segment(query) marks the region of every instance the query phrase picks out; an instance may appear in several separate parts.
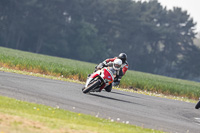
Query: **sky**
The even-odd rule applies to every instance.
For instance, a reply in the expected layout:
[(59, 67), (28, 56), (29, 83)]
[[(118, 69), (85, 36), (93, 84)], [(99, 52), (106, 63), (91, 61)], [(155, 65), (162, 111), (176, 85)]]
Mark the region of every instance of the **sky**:
[[(185, 10), (191, 15), (189, 16), (193, 18), (193, 21), (197, 23), (196, 28), (195, 26), (196, 30), (194, 31), (199, 32), (200, 32), (200, 0), (158, 0), (159, 3), (161, 3), (161, 5), (165, 7), (166, 5), (167, 9), (172, 9), (174, 7), (180, 7), (183, 9), (181, 10)], [(148, 0), (140, 0), (143, 1), (150, 1)]]

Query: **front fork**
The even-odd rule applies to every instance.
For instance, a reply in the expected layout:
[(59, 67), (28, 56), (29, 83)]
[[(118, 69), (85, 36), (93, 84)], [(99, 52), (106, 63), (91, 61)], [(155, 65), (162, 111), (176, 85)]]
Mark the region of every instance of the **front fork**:
[(95, 90), (93, 91), (100, 92), (106, 85), (102, 79), (100, 79), (102, 78), (98, 76), (94, 78), (95, 79), (88, 77), (87, 79), (85, 87), (89, 86), (90, 84), (97, 80), (100, 80), (101, 83), (99, 87), (95, 88)]

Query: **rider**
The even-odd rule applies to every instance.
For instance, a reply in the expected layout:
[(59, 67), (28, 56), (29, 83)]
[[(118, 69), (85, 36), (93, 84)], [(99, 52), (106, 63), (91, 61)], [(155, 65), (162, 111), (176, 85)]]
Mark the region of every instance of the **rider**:
[(121, 53), (117, 56), (119, 57), (110, 58), (105, 60), (97, 66), (95, 67), (95, 71), (104, 67), (111, 66), (113, 65), (113, 69), (114, 67), (115, 62), (117, 59), (121, 59), (122, 63), (121, 67), (117, 70), (117, 73), (115, 78), (113, 84), (110, 85), (105, 88), (105, 89), (107, 92), (111, 92), (112, 88), (112, 85), (115, 86), (119, 85), (121, 79), (124, 74), (125, 76), (125, 74), (128, 69), (127, 55), (125, 53)]

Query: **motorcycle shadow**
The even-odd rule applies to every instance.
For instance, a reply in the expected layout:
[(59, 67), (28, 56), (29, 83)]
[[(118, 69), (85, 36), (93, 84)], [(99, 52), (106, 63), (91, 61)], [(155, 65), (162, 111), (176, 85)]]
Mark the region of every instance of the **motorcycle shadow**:
[(98, 94), (93, 93), (89, 93), (89, 95), (103, 98), (111, 100), (115, 100), (115, 101), (127, 103), (140, 105), (145, 106), (141, 104), (140, 104), (130, 101), (119, 99), (111, 97), (105, 96)]
[(121, 95), (131, 97), (136, 98), (140, 98), (141, 100), (141, 97), (139, 97), (131, 95), (121, 93), (117, 92), (109, 92), (111, 93)]

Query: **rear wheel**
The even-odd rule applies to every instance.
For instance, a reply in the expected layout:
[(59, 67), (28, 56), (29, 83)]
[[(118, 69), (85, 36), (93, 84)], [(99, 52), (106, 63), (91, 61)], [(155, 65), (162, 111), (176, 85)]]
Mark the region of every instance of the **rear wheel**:
[(87, 93), (91, 91), (93, 89), (99, 86), (100, 85), (100, 81), (98, 80), (96, 81), (95, 81), (87, 87), (82, 90), (84, 92), (82, 93)]

